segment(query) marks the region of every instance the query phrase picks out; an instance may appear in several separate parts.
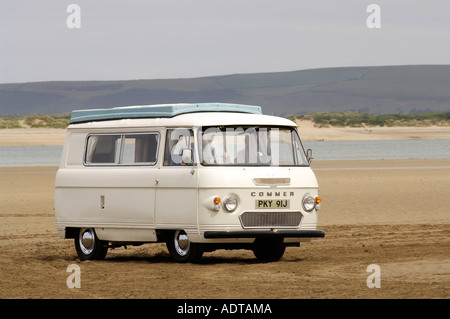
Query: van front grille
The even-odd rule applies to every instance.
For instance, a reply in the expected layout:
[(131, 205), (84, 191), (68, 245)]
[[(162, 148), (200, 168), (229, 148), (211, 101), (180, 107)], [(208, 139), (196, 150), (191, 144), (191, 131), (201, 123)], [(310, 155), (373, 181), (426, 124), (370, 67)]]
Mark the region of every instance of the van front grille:
[(288, 227), (290, 228), (299, 226), (303, 216), (300, 212), (245, 212), (240, 215), (240, 220), (243, 228), (284, 228)]

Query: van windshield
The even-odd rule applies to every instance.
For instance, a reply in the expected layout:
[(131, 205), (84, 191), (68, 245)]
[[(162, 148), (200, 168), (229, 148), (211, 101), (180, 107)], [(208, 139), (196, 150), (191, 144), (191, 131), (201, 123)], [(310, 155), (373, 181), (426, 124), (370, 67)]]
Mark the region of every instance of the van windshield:
[(228, 127), (204, 127), (199, 130), (199, 139), (201, 162), (202, 165), (238, 166), (309, 166), (304, 149), (296, 130), (289, 127), (261, 127), (257, 126), (237, 127)]

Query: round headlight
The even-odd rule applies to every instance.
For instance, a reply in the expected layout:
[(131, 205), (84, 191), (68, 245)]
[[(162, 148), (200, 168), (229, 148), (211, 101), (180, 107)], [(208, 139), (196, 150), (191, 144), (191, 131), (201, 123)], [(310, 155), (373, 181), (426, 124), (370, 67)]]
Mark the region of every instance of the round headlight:
[(235, 210), (237, 206), (238, 202), (235, 196), (229, 195), (231, 196), (226, 197), (223, 201), (224, 208), (229, 212), (231, 212)]
[(314, 196), (313, 198), (310, 194), (306, 194), (303, 198), (302, 202), (304, 210), (308, 212), (309, 212), (313, 210), (315, 206), (316, 202)]

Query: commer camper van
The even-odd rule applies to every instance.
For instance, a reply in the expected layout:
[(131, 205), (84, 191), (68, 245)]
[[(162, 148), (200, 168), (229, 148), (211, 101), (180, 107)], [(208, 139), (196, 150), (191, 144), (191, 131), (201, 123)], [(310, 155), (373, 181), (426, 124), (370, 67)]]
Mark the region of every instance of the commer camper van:
[(73, 238), (78, 256), (82, 260), (105, 258), (108, 248), (164, 241), (171, 256), (178, 262), (192, 262), (201, 258), (202, 254), (217, 249), (252, 249), (257, 259), (275, 261), (281, 258), (287, 246), (299, 246), (301, 242), (324, 236), (324, 231), (316, 229), (321, 200), (318, 194), (318, 183), (310, 165), (311, 153), (304, 150), (294, 122), (280, 117), (262, 115), (260, 106), (217, 103), (136, 106), (72, 111), (59, 168), (55, 179), (55, 208), (56, 228), (61, 238)]

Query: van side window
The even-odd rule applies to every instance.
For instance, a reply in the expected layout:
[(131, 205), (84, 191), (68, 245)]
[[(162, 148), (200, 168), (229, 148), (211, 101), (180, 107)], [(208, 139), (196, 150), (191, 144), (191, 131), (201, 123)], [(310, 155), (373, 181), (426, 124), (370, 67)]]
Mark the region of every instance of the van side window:
[(155, 164), (157, 159), (158, 134), (138, 134), (136, 135), (125, 135), (123, 139), (123, 146), (122, 157), (120, 162), (121, 164), (130, 165), (144, 163), (148, 163)]
[(89, 135), (86, 146), (85, 165), (154, 165), (157, 160), (157, 154), (159, 138), (159, 133), (140, 133), (138, 134), (95, 134)]
[(121, 135), (89, 135), (87, 143), (86, 156), (85, 160), (86, 164), (113, 164), (118, 163), (118, 156), (120, 152), (120, 145)]
[[(194, 144), (193, 131), (189, 129), (183, 128), (176, 129), (167, 129), (164, 161), (164, 165), (168, 166), (191, 165), (196, 162), (195, 159)], [(192, 159), (192, 163), (182, 163), (182, 156), (183, 150), (190, 150), (191, 157)]]

